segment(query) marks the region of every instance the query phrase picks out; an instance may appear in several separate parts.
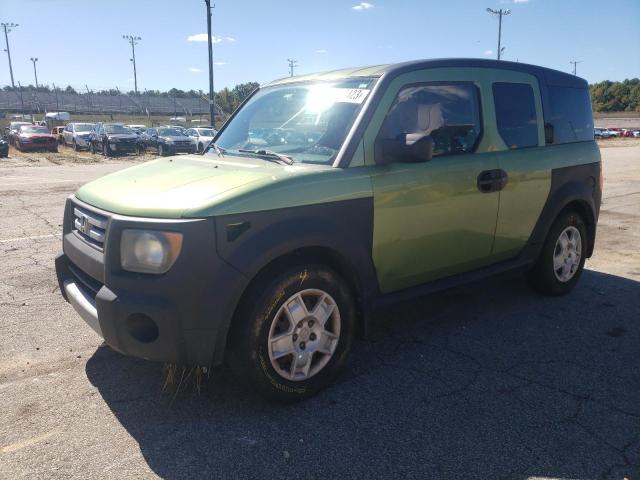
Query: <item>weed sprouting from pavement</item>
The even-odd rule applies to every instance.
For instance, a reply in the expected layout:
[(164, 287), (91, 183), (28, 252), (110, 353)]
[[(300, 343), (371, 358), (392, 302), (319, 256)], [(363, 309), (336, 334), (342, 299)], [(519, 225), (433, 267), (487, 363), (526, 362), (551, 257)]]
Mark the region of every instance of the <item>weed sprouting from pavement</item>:
[(164, 365), (162, 373), (162, 381), (163, 385), (162, 390), (172, 395), (171, 404), (175, 401), (178, 395), (182, 393), (187, 394), (191, 394), (194, 396), (200, 396), (202, 389), (202, 384), (204, 377), (209, 375), (209, 371), (206, 367), (198, 366), (190, 366), (190, 367), (167, 363)]

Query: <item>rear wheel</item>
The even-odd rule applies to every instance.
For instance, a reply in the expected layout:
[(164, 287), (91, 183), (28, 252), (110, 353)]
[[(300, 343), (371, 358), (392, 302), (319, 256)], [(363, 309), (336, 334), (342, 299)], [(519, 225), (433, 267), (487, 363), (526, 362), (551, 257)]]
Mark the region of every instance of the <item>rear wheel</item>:
[(534, 289), (543, 293), (553, 295), (561, 295), (570, 292), (575, 286), (583, 270), (586, 259), (585, 255), (588, 248), (588, 241), (586, 225), (581, 215), (574, 211), (569, 211), (560, 215), (556, 220), (550, 230), (536, 265), (527, 274), (527, 279)]
[(257, 283), (245, 298), (234, 319), (230, 341), (229, 353), (230, 363), (238, 378), (269, 398), (285, 402), (292, 402), (304, 399), (316, 393), (332, 382), (344, 364), (352, 345), (356, 323), (356, 310), (350, 289), (341, 277), (329, 268), (321, 265), (304, 265), (288, 269), (279, 275), (266, 277)]

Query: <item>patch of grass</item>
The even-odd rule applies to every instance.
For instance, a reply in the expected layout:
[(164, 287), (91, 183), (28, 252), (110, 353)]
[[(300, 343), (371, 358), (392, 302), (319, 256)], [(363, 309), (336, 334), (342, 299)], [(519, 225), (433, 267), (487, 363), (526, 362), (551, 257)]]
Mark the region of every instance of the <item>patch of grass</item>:
[(180, 393), (200, 396), (201, 392), (203, 379), (209, 376), (209, 370), (207, 367), (195, 366), (187, 367), (168, 363), (163, 366), (162, 375), (163, 392), (166, 392), (172, 396), (171, 403), (173, 403)]

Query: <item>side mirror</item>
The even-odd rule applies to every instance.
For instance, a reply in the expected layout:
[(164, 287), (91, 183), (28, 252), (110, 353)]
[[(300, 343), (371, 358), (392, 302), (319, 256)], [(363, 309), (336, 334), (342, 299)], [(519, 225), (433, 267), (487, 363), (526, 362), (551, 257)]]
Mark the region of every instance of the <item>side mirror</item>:
[(431, 161), (433, 154), (434, 142), (431, 136), (418, 133), (413, 134), (405, 134), (393, 139), (380, 139), (376, 142), (375, 155), (375, 160), (376, 164), (387, 164), (395, 161), (400, 162), (422, 162)]

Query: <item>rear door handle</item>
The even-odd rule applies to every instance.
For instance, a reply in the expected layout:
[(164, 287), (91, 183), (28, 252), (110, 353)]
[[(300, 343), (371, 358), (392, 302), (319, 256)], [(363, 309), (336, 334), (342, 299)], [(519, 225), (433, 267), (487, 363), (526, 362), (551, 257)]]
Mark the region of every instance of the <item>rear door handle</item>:
[(501, 169), (495, 169), (491, 170), (481, 171), (477, 178), (477, 186), (480, 192), (485, 193), (489, 193), (502, 190), (506, 186), (508, 179), (507, 173)]

